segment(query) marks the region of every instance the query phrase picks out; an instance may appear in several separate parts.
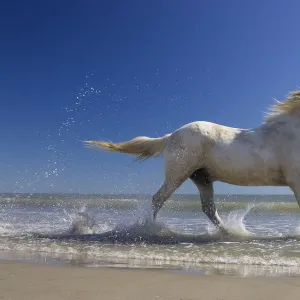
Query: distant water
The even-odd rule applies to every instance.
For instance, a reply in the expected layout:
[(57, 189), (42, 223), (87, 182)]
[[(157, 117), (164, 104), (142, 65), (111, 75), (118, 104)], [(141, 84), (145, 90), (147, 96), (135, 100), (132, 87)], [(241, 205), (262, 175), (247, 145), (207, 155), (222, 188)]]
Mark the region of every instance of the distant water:
[(300, 275), (300, 210), (293, 196), (279, 195), (262, 196), (250, 195), (217, 196), (216, 201), (219, 212), (231, 234), (225, 238), (218, 233), (201, 210), (199, 195), (175, 195), (168, 201), (158, 217), (158, 222), (153, 223), (146, 217), (150, 214), (151, 196), (137, 195), (89, 195), (35, 194), (0, 194), (0, 258), (5, 259), (26, 260), (50, 263), (68, 263), (92, 267), (101, 266), (109, 266), (147, 268), (173, 268), (205, 274), (221, 274), (246, 276), (250, 275), (277, 276)]

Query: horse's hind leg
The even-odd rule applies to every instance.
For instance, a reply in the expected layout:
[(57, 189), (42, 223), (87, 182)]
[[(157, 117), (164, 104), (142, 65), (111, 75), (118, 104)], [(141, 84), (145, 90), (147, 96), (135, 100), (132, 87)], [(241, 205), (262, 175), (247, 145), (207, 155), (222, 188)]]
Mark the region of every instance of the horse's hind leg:
[(152, 201), (153, 215), (153, 219), (155, 220), (159, 211), (168, 198), (176, 191), (176, 189), (180, 187), (180, 185), (184, 183), (190, 176), (192, 172), (188, 172), (187, 170), (182, 170), (182, 172), (178, 172), (174, 170), (171, 170), (166, 172), (165, 182), (164, 183), (158, 191), (153, 197)]
[(198, 170), (194, 172), (190, 178), (197, 187), (200, 193), (200, 196), (202, 207), (203, 212), (207, 215), (211, 222), (223, 233), (227, 233), (227, 232), (221, 219), (218, 214), (214, 201), (214, 196), (213, 183), (205, 169), (198, 169)]

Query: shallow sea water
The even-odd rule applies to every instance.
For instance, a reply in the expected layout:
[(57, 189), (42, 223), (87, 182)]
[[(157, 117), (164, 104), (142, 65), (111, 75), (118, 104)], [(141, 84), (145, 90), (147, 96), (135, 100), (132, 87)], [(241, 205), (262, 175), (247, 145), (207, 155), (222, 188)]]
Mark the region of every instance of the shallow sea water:
[(204, 274), (217, 274), (243, 276), (298, 276), (300, 272), (300, 213), (296, 203), (289, 198), (256, 199), (252, 201), (244, 197), (217, 199), (220, 214), (230, 232), (230, 236), (224, 237), (211, 225), (207, 218), (201, 211), (200, 203), (196, 199), (183, 196), (179, 199), (171, 200), (160, 213), (157, 222), (153, 223), (148, 219), (150, 199), (144, 199), (117, 197), (91, 199), (87, 196), (83, 199), (64, 199), (57, 197), (51, 200), (43, 196), (31, 198), (2, 195), (0, 213), (0, 258), (5, 259), (29, 261), (54, 264), (71, 264), (90, 267), (165, 268)]

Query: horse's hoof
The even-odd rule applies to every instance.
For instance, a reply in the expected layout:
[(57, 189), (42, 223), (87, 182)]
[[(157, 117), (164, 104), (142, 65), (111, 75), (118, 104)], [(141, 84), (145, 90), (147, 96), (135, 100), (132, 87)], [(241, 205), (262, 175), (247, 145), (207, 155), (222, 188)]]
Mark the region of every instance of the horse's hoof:
[(229, 231), (222, 227), (219, 227), (219, 229), (222, 235), (225, 237), (229, 236)]

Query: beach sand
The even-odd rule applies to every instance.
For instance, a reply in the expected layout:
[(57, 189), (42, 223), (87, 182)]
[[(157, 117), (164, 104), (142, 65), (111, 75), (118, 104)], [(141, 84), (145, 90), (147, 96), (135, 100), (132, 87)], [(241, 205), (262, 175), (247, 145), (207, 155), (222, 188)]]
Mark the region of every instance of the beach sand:
[(0, 261), (0, 299), (23, 300), (43, 299), (56, 300), (64, 299), (105, 300), (119, 299), (134, 300), (197, 300), (265, 300), (270, 299), (274, 300), (291, 299), (300, 300), (300, 278), (264, 278), (260, 277), (248, 278), (217, 276), (203, 276), (167, 270), (139, 270), (116, 268), (90, 268), (67, 266), (34, 264), (4, 261)]

